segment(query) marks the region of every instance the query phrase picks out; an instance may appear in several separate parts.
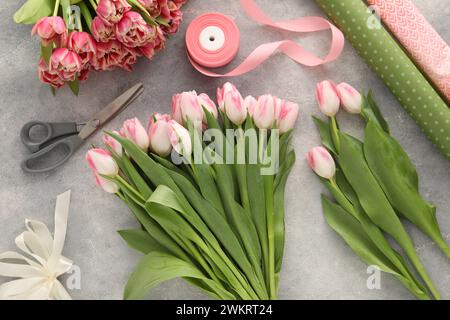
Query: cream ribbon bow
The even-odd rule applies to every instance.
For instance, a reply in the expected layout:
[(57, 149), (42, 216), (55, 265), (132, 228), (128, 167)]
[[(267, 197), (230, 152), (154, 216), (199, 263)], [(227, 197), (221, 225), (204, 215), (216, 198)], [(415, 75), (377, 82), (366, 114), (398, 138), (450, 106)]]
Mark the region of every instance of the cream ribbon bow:
[[(54, 239), (45, 224), (39, 221), (25, 219), (26, 230), (15, 239), (16, 246), (30, 257), (25, 256), (19, 253), (10, 251), (0, 254), (0, 276), (20, 278), (0, 285), (0, 299), (34, 299), (38, 300), (47, 299), (62, 299), (67, 300), (71, 298), (67, 291), (57, 278), (71, 269), (72, 261), (62, 255), (66, 233), (70, 199), (70, 190), (57, 196), (55, 214), (55, 222)], [(10, 260), (20, 261), (15, 263)]]

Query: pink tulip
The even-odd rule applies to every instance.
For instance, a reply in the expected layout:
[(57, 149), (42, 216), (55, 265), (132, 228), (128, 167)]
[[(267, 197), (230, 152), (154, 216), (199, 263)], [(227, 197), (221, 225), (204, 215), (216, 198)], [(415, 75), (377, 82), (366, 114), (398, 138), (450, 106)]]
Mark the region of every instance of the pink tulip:
[(94, 178), (95, 176), (96, 185), (102, 188), (105, 192), (113, 194), (117, 193), (120, 190), (116, 183), (101, 176), (95, 171), (94, 172)]
[(137, 61), (137, 60), (140, 55), (140, 51), (139, 51), (134, 48), (129, 48), (124, 46), (123, 49), (123, 54), (120, 61), (118, 66), (128, 71), (132, 71), (133, 70), (133, 66)]
[(90, 167), (95, 171), (102, 175), (114, 177), (119, 173), (119, 169), (117, 164), (108, 151), (98, 148), (93, 148), (88, 151), (86, 155), (86, 159)]
[(49, 65), (49, 71), (52, 73), (56, 73), (59, 77), (65, 81), (74, 81), (82, 69), (82, 62), (78, 54), (72, 51), (65, 48), (56, 48), (53, 52), (50, 58)]
[(219, 105), (219, 108), (225, 112), (230, 121), (237, 125), (241, 124), (245, 121), (247, 114), (247, 110), (245, 107), (243, 99), (240, 93), (234, 85), (228, 82), (222, 87), (217, 90), (217, 97)]
[(125, 13), (122, 19), (117, 23), (115, 27), (116, 35), (117, 39), (121, 42), (126, 46), (131, 47), (139, 47), (143, 46), (147, 44), (157, 37), (157, 28), (148, 24), (142, 17), (140, 14), (134, 11), (130, 11)]
[(160, 27), (156, 27), (156, 37), (146, 44), (136, 49), (140, 50), (141, 54), (148, 58), (148, 59), (152, 59), (156, 52), (157, 52), (163, 48), (164, 48), (165, 43), (166, 39)]
[(93, 20), (91, 24), (92, 34), (96, 41), (101, 42), (108, 42), (116, 39), (114, 26), (110, 24), (105, 22), (98, 16), (96, 16)]
[(337, 90), (341, 101), (341, 104), (345, 111), (349, 112), (347, 113), (357, 114), (361, 113), (362, 109), (362, 97), (360, 93), (350, 85), (344, 82), (342, 82), (337, 86)]
[(253, 111), (253, 119), (256, 126), (260, 129), (268, 129), (272, 128), (275, 121), (276, 111), (276, 105), (277, 101), (275, 96), (270, 95), (263, 95), (258, 98), (257, 103)]
[[(123, 154), (123, 150), (122, 146), (117, 140), (110, 136), (105, 134), (103, 137), (103, 141), (117, 156), (121, 157)], [(119, 132), (115, 131), (112, 132), (118, 135), (120, 135)]]
[(317, 84), (316, 89), (316, 96), (321, 112), (329, 117), (334, 117), (339, 110), (340, 101), (339, 96), (337, 91), (336, 86), (331, 80), (326, 80)]
[(50, 72), (44, 58), (41, 58), (38, 65), (38, 76), (41, 82), (48, 84), (54, 88), (59, 88), (65, 85), (65, 81), (58, 76), (55, 72)]
[(96, 11), (99, 17), (103, 19), (107, 23), (112, 24), (116, 24), (121, 20), (125, 13), (130, 11), (131, 7), (126, 0), (100, 0), (97, 7)]
[(81, 60), (83, 65), (90, 63), (94, 58), (96, 54), (96, 45), (95, 41), (91, 35), (86, 32), (82, 32), (74, 31), (70, 33), (68, 40), (68, 48), (77, 53)]
[(299, 113), (299, 108), (298, 104), (291, 102), (287, 101), (282, 103), (277, 111), (277, 127), (281, 134), (293, 129), (297, 120)]
[(244, 106), (247, 110), (248, 114), (252, 117), (253, 117), (254, 110), (256, 109), (258, 102), (253, 96), (247, 96), (244, 100)]
[(151, 151), (161, 156), (166, 156), (171, 153), (172, 147), (169, 137), (168, 129), (171, 119), (169, 115), (161, 115), (157, 113), (152, 117), (150, 119), (149, 124), (149, 128), (148, 132), (150, 143), (150, 147)]
[(67, 40), (67, 33), (66, 26), (64, 21), (61, 17), (57, 16), (52, 16), (50, 17), (43, 17), (33, 26), (32, 31), (32, 35), (36, 34), (40, 37), (42, 45), (47, 46), (54, 42), (58, 48), (64, 46)]
[(152, 17), (158, 17), (161, 13), (159, 2), (163, 1), (167, 2), (167, 0), (138, 0), (139, 3), (149, 12)]
[(335, 174), (336, 169), (334, 160), (328, 151), (323, 147), (319, 146), (313, 148), (307, 153), (306, 157), (309, 165), (312, 170), (318, 175), (326, 179), (331, 179)]
[[(207, 94), (203, 93), (202, 93), (198, 95), (197, 99), (200, 106), (205, 108), (208, 111), (217, 119), (218, 117), (218, 113), (217, 108), (215, 104)], [(206, 115), (203, 111), (203, 121), (206, 125), (207, 122)]]
[(124, 53), (123, 45), (117, 40), (113, 40), (106, 43), (97, 43), (97, 54), (92, 64), (95, 70), (111, 70), (115, 67), (120, 65), (123, 59)]
[(167, 5), (161, 9), (161, 15), (171, 22), (169, 24), (168, 26), (162, 26), (163, 30), (168, 34), (172, 34), (177, 32), (181, 23), (182, 19), (182, 13), (180, 9), (181, 5), (178, 4), (174, 1), (166, 1)]
[(192, 144), (189, 132), (180, 124), (174, 120), (170, 120), (168, 127), (168, 132), (170, 141), (173, 148), (177, 153), (183, 156), (187, 159), (189, 159), (192, 152)]
[(197, 94), (194, 90), (189, 92), (184, 92), (173, 96), (172, 101), (172, 107), (173, 119), (182, 124), (186, 125), (188, 120), (194, 125), (198, 128), (202, 123), (203, 117), (204, 117), (202, 108), (201, 108)]
[(140, 122), (137, 118), (133, 118), (133, 119), (126, 120), (123, 125), (124, 133), (126, 137), (132, 141), (140, 148), (144, 151), (147, 152), (147, 151), (149, 147), (149, 138), (147, 132)]

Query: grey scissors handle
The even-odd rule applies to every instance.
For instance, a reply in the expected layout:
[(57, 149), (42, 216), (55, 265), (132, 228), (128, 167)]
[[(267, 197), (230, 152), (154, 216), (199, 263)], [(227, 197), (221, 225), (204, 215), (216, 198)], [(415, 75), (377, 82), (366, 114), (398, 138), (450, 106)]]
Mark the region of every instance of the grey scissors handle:
[[(25, 124), (22, 128), (20, 134), (22, 142), (32, 153), (36, 152), (50, 143), (56, 138), (65, 136), (70, 135), (78, 134), (77, 125), (76, 123), (51, 123), (39, 121), (32, 121)], [(37, 140), (31, 137), (31, 130), (35, 127), (43, 127), (45, 131), (45, 137)]]
[[(60, 166), (68, 160), (82, 144), (84, 141), (77, 135), (73, 135), (61, 139), (49, 145), (34, 153), (27, 158), (22, 161), (21, 166), (24, 171), (31, 173), (42, 173), (50, 171)], [(60, 159), (53, 163), (45, 164), (44, 166), (40, 166), (32, 163), (41, 161), (45, 162), (45, 157), (49, 157), (52, 152), (55, 152), (55, 149), (61, 147), (65, 148), (65, 154)]]

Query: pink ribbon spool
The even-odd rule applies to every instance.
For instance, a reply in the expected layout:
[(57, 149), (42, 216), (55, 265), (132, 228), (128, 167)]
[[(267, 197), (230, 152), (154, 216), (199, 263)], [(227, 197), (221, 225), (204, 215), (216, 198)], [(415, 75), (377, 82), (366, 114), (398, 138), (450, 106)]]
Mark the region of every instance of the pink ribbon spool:
[(330, 30), (332, 37), (329, 53), (323, 58), (318, 57), (291, 40), (284, 40), (261, 44), (256, 48), (234, 69), (224, 74), (215, 73), (207, 68), (215, 68), (224, 66), (233, 60), (238, 52), (240, 37), (238, 28), (232, 19), (219, 13), (206, 13), (193, 20), (187, 29), (186, 38), (186, 45), (189, 60), (195, 69), (206, 76), (215, 77), (230, 77), (242, 75), (256, 68), (278, 51), (300, 64), (311, 67), (322, 65), (338, 58), (344, 48), (344, 37), (341, 31), (327, 20), (321, 17), (303, 17), (291, 20), (276, 22), (272, 21), (256, 4), (253, 0), (240, 0), (240, 4), (249, 17), (256, 22), (266, 26), (281, 30), (297, 33), (314, 32), (326, 30)]
[(235, 57), (239, 49), (240, 37), (240, 33), (238, 28), (232, 19), (220, 13), (206, 13), (194, 19), (189, 26), (186, 33), (186, 48), (191, 59), (199, 65), (210, 68), (216, 68), (224, 66), (231, 62)]

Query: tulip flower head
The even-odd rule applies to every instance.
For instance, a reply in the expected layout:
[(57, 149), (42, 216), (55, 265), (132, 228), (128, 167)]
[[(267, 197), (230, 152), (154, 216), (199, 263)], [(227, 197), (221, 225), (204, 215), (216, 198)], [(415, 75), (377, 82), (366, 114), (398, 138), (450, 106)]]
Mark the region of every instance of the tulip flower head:
[[(106, 134), (103, 137), (103, 141), (117, 156), (121, 157), (123, 154), (123, 150), (122, 146), (117, 140), (110, 136)], [(113, 131), (113, 133), (119, 135), (119, 132), (115, 131)]]
[(123, 132), (128, 139), (132, 141), (141, 149), (146, 152), (147, 152), (150, 143), (149, 138), (147, 132), (140, 122), (137, 118), (132, 118), (134, 119), (129, 119), (124, 122), (123, 127)]
[(93, 37), (94, 37), (97, 42), (108, 42), (116, 39), (114, 26), (108, 23), (107, 23), (98, 16), (96, 16), (93, 20), (91, 24), (91, 28)]
[(101, 176), (100, 175), (98, 172), (94, 171), (94, 174), (96, 185), (103, 189), (105, 192), (113, 194), (117, 193), (120, 190), (116, 183)]
[(123, 59), (124, 54), (124, 50), (123, 46), (120, 42), (116, 40), (111, 41), (106, 43), (98, 42), (97, 45), (97, 53), (95, 58), (92, 64), (95, 70), (111, 70), (115, 67), (120, 65)]
[(98, 16), (103, 19), (105, 23), (110, 24), (115, 24), (119, 22), (123, 17), (125, 13), (131, 10), (131, 7), (126, 0), (100, 0), (97, 7), (96, 11)]
[(275, 121), (276, 111), (276, 102), (277, 104), (276, 97), (269, 95), (261, 95), (258, 99), (252, 116), (255, 124), (259, 129), (271, 129)]
[(288, 101), (280, 104), (277, 108), (277, 127), (281, 134), (282, 134), (290, 130), (294, 127), (298, 117), (299, 113), (299, 108), (298, 104)]
[(50, 72), (48, 67), (44, 59), (45, 58), (41, 58), (38, 65), (38, 75), (41, 82), (48, 84), (54, 88), (58, 88), (63, 87), (65, 83), (63, 79), (60, 78), (56, 72)]
[(142, 17), (138, 12), (133, 11), (129, 11), (124, 14), (122, 19), (115, 25), (115, 30), (117, 39), (126, 46), (131, 47), (140, 47), (147, 44), (154, 39), (157, 35), (157, 31), (156, 26), (149, 25)]
[(155, 153), (159, 155), (164, 157), (170, 154), (172, 147), (171, 140), (170, 142), (168, 129), (170, 124), (171, 119), (169, 115), (161, 115), (157, 113), (150, 118), (148, 132), (150, 143), (150, 150)]
[[(207, 110), (217, 119), (218, 117), (218, 113), (217, 108), (215, 104), (207, 94), (203, 93), (202, 93), (198, 95), (198, 101), (199, 105), (203, 108), (203, 107)], [(206, 116), (204, 113), (203, 118), (203, 122), (206, 123), (207, 121)]]
[(321, 112), (329, 117), (334, 117), (339, 110), (340, 100), (338, 92), (334, 83), (330, 80), (326, 80), (321, 82), (316, 85), (316, 96)]
[(344, 82), (342, 82), (337, 86), (337, 90), (340, 98), (341, 104), (345, 111), (349, 112), (347, 113), (357, 114), (361, 113), (362, 109), (362, 97), (360, 93), (350, 85)]
[(336, 169), (334, 160), (328, 151), (323, 147), (319, 146), (311, 149), (306, 155), (307, 160), (310, 167), (317, 175), (323, 178), (327, 179), (331, 179), (335, 174)]
[(245, 108), (244, 101), (240, 93), (234, 85), (228, 82), (223, 85), (223, 87), (217, 90), (217, 98), (220, 109), (224, 112), (231, 122), (237, 125), (242, 124), (245, 120), (247, 116), (247, 109)]
[(183, 156), (187, 159), (189, 159), (192, 152), (192, 144), (189, 132), (184, 127), (174, 120), (170, 120), (168, 128), (169, 138), (172, 146), (175, 151), (179, 154)]
[(105, 150), (98, 148), (93, 148), (88, 151), (86, 155), (86, 159), (90, 167), (101, 175), (109, 176), (114, 177), (119, 173), (119, 169), (117, 164), (109, 152)]
[(33, 26), (32, 31), (32, 35), (37, 34), (41, 40), (42, 46), (48, 46), (52, 43), (54, 43), (59, 47), (64, 46), (67, 40), (67, 31), (66, 26), (64, 21), (61, 17), (57, 16), (52, 16), (50, 17), (43, 17)]
[(68, 48), (77, 53), (81, 60), (83, 66), (91, 62), (94, 58), (96, 54), (97, 49), (96, 48), (96, 44), (94, 39), (88, 32), (82, 32), (74, 31), (70, 33), (68, 40)]
[(57, 48), (54, 49), (49, 62), (49, 71), (56, 74), (65, 81), (74, 81), (82, 69), (82, 62), (78, 54), (68, 49), (64, 48)]
[(244, 106), (247, 110), (248, 114), (252, 117), (253, 117), (254, 110), (256, 109), (258, 102), (253, 96), (249, 95), (244, 100)]

